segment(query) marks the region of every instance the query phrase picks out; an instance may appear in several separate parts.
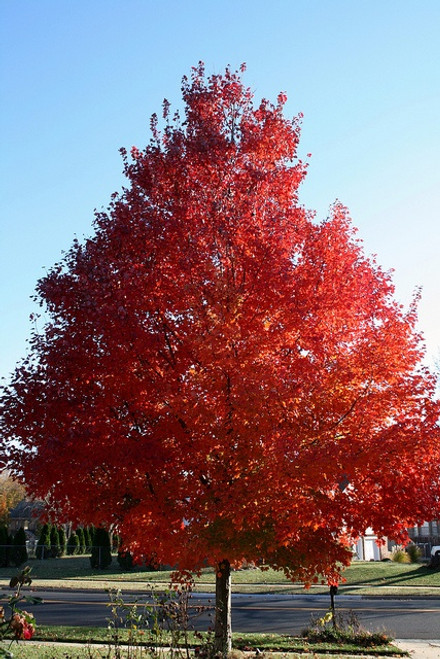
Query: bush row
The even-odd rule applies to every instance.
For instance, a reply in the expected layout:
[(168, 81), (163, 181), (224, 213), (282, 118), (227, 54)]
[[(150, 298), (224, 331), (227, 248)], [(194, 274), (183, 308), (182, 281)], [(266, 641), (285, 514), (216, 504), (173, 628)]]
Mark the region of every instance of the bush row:
[[(42, 560), (61, 557), (66, 554), (70, 556), (74, 555), (90, 553), (90, 560), (92, 568), (98, 568), (102, 569), (108, 567), (112, 561), (112, 543), (108, 532), (105, 528), (79, 527), (66, 538), (65, 528), (46, 523), (41, 529), (35, 553), (37, 559)], [(12, 564), (18, 567), (28, 560), (28, 554), (26, 546), (26, 534), (22, 527), (14, 536), (9, 534), (6, 526), (0, 526), (0, 567), (7, 567)], [(131, 554), (127, 551), (121, 549), (118, 553), (118, 562), (121, 568), (125, 570), (133, 568), (133, 560)], [(115, 549), (120, 545), (120, 539), (114, 535), (113, 542)]]
[(8, 530), (6, 526), (0, 526), (0, 567), (8, 567), (11, 563), (17, 567), (27, 561), (28, 557), (26, 546), (26, 536), (23, 528), (19, 529), (14, 536), (8, 533)]

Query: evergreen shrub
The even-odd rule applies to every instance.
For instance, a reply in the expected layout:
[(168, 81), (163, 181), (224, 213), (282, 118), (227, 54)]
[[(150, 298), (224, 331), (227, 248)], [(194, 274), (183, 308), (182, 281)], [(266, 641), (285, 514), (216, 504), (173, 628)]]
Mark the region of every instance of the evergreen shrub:
[(60, 556), (63, 556), (66, 552), (66, 543), (67, 543), (65, 530), (63, 526), (60, 526), (58, 529), (59, 540), (60, 552)]
[(2, 525), (0, 527), (0, 567), (8, 567), (10, 562), (10, 551), (8, 530), (6, 526)]
[(78, 527), (76, 530), (76, 535), (78, 536), (79, 542), (79, 554), (84, 554), (86, 549), (85, 542), (85, 536), (84, 531), (82, 527)]
[(67, 553), (69, 556), (76, 555), (79, 553), (80, 547), (80, 542), (78, 537), (76, 533), (74, 531), (70, 536), (67, 542)]
[(104, 569), (110, 565), (112, 561), (110, 537), (108, 531), (100, 526), (94, 533), (92, 551), (90, 558), (91, 567), (94, 568)]
[(52, 526), (50, 532), (50, 549), (52, 558), (57, 558), (61, 556), (61, 550), (59, 540), (59, 535), (58, 530), (56, 526)]
[(45, 560), (51, 558), (51, 549), (50, 534), (51, 530), (50, 525), (46, 523), (42, 527), (37, 545), (36, 552), (36, 558), (41, 560)]
[(130, 552), (121, 548), (118, 551), (117, 560), (120, 567), (123, 571), (130, 570), (134, 568), (133, 556)]
[(12, 561), (17, 568), (28, 560), (28, 555), (26, 547), (26, 535), (22, 526), (15, 535), (12, 550)]

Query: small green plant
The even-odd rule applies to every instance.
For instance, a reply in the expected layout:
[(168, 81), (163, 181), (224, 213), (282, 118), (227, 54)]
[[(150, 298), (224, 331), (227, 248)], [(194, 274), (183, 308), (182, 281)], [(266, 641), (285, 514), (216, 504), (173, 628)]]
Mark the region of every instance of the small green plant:
[(397, 549), (392, 553), (391, 558), (394, 562), (403, 564), (405, 563), (409, 563), (410, 559), (408, 555), (405, 551), (401, 549)]
[(213, 645), (211, 637), (194, 631), (194, 619), (207, 609), (204, 607), (189, 607), (192, 595), (193, 583), (175, 585), (164, 592), (159, 593), (151, 588), (147, 603), (136, 600), (129, 602), (124, 601), (120, 590), (109, 590), (111, 617), (107, 620), (112, 637), (109, 655), (118, 659), (134, 659), (142, 655), (141, 644), (149, 657), (190, 659), (190, 631), (193, 639), (200, 643), (197, 649), (197, 657), (211, 657)]
[(409, 558), (409, 562), (414, 564), (419, 562), (422, 555), (422, 551), (416, 544), (412, 543), (406, 547), (406, 552)]
[(147, 650), (148, 655), (159, 656), (166, 653), (162, 648), (169, 644), (171, 657), (173, 656), (172, 643), (168, 643), (165, 639), (164, 619), (165, 615), (161, 608), (167, 595), (163, 593), (159, 595), (153, 591), (149, 595), (150, 603), (142, 603), (137, 600), (126, 602), (123, 598), (120, 590), (109, 590), (111, 616), (108, 620), (108, 627), (111, 632), (111, 641), (109, 649), (109, 655), (118, 659), (133, 659), (142, 655), (143, 647)]
[[(111, 632), (111, 641), (109, 644), (109, 655), (117, 659), (124, 657), (131, 659), (142, 654), (141, 648), (138, 655), (137, 648), (144, 633), (143, 626), (144, 628), (143, 613), (138, 613), (138, 606), (137, 602), (128, 604), (124, 601), (120, 589), (116, 590), (107, 590), (110, 600), (111, 616), (108, 620), (108, 628)], [(128, 638), (126, 635), (122, 636), (120, 631), (128, 629)]]

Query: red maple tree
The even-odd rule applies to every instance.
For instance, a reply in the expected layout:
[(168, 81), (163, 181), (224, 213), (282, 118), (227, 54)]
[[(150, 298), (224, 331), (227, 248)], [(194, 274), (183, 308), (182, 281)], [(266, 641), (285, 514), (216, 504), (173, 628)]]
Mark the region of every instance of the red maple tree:
[(50, 319), (41, 334), (34, 333), (29, 354), (2, 395), (3, 433), (14, 472), (21, 474), (33, 495), (50, 498), (57, 513), (75, 522), (114, 525), (131, 551), (193, 572), (208, 564), (217, 568), (217, 647), (227, 650), (230, 630), (228, 596), (230, 566), (254, 561), (283, 570), (289, 578), (309, 582), (319, 575), (331, 584), (339, 579), (339, 565), (350, 562), (352, 543), (371, 526), (380, 537), (405, 538), (405, 526), (430, 517), (437, 505), (440, 460), (433, 376), (420, 364), (424, 349), (415, 328), (416, 309), (403, 310), (395, 300), (391, 277), (364, 254), (344, 206), (336, 202), (327, 219), (319, 224), (298, 202), (298, 189), (307, 168), (297, 157), (300, 121), (283, 116), (284, 93), (274, 105), (265, 100), (256, 106), (238, 71), (206, 78), (201, 64), (183, 82), (184, 120), (171, 116), (168, 102), (163, 103), (164, 129), (159, 131), (157, 117), (151, 119), (152, 139), (143, 152), (133, 147), (130, 157), (123, 151), (128, 187), (113, 197), (108, 211), (96, 214), (94, 235), (83, 244), (75, 243), (63, 260), (38, 283), (37, 294)]

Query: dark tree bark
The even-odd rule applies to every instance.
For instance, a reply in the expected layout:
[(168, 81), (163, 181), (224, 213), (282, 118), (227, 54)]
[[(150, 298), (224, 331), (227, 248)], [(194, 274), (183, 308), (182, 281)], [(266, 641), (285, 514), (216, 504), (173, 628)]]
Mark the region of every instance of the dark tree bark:
[(225, 559), (217, 566), (216, 581), (216, 597), (215, 620), (215, 651), (225, 657), (231, 651), (232, 645), (231, 612), (231, 570), (229, 561)]

